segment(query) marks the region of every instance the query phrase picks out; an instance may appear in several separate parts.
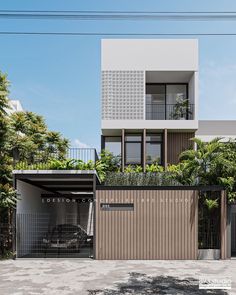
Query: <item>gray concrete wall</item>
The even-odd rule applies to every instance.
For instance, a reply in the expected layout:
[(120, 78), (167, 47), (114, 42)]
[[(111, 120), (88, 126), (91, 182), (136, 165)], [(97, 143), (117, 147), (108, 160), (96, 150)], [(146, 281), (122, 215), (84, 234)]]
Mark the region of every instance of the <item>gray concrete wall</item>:
[(227, 141), (231, 138), (235, 139), (236, 137), (236, 120), (200, 120), (199, 123), (199, 127), (197, 131), (196, 132), (196, 137), (201, 139), (204, 141), (209, 141), (215, 138), (216, 137), (223, 137), (222, 141)]

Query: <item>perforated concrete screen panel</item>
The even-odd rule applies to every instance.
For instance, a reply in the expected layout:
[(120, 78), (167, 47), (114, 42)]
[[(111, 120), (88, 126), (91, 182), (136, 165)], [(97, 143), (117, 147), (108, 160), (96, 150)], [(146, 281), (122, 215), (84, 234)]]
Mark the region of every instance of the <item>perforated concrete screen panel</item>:
[(133, 120), (144, 119), (144, 100), (143, 102), (144, 94), (144, 71), (102, 71), (102, 120), (110, 120), (131, 119)]

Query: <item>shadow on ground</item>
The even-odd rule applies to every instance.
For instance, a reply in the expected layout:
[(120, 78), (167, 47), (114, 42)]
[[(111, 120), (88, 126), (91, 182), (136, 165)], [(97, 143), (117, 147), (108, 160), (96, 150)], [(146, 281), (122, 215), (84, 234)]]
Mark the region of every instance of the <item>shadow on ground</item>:
[(182, 280), (171, 276), (156, 276), (158, 277), (147, 276), (146, 274), (138, 273), (129, 273), (129, 278), (127, 282), (118, 283), (112, 288), (101, 290), (88, 290), (88, 295), (115, 295), (130, 294), (141, 295), (152, 294), (169, 295), (173, 294), (178, 295), (205, 295), (209, 294), (214, 295), (227, 295), (228, 293), (222, 290), (199, 290), (199, 284), (198, 280), (191, 278), (187, 278)]

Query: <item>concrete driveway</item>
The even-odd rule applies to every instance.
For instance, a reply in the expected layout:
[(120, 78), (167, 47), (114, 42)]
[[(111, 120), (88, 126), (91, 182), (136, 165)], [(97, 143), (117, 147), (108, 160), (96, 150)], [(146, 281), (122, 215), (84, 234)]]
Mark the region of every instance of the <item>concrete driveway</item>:
[[(173, 294), (177, 295), (184, 294), (192, 295), (197, 294), (236, 294), (236, 260), (220, 261), (104, 261), (73, 259), (19, 259), (14, 261), (10, 260), (0, 261), (0, 295), (6, 295), (11, 294), (20, 295), (35, 294), (48, 295), (59, 294), (57, 295), (76, 294), (81, 295), (85, 294), (89, 295), (132, 294)], [(201, 276), (222, 279), (227, 278), (231, 278), (232, 282), (232, 289), (227, 293), (220, 290), (211, 290), (211, 293), (205, 290), (199, 290), (198, 284), (198, 280)]]

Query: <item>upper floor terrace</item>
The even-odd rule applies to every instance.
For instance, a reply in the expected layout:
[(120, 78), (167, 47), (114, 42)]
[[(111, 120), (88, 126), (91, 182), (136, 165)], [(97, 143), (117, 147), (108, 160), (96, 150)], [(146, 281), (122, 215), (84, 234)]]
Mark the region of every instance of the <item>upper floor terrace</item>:
[(23, 155), (25, 154), (20, 152), (14, 151), (13, 156), (14, 161), (13, 168), (17, 170), (95, 170), (94, 165), (99, 159), (97, 152), (95, 148), (68, 148), (66, 153), (60, 153), (57, 151), (40, 150), (31, 154)]

